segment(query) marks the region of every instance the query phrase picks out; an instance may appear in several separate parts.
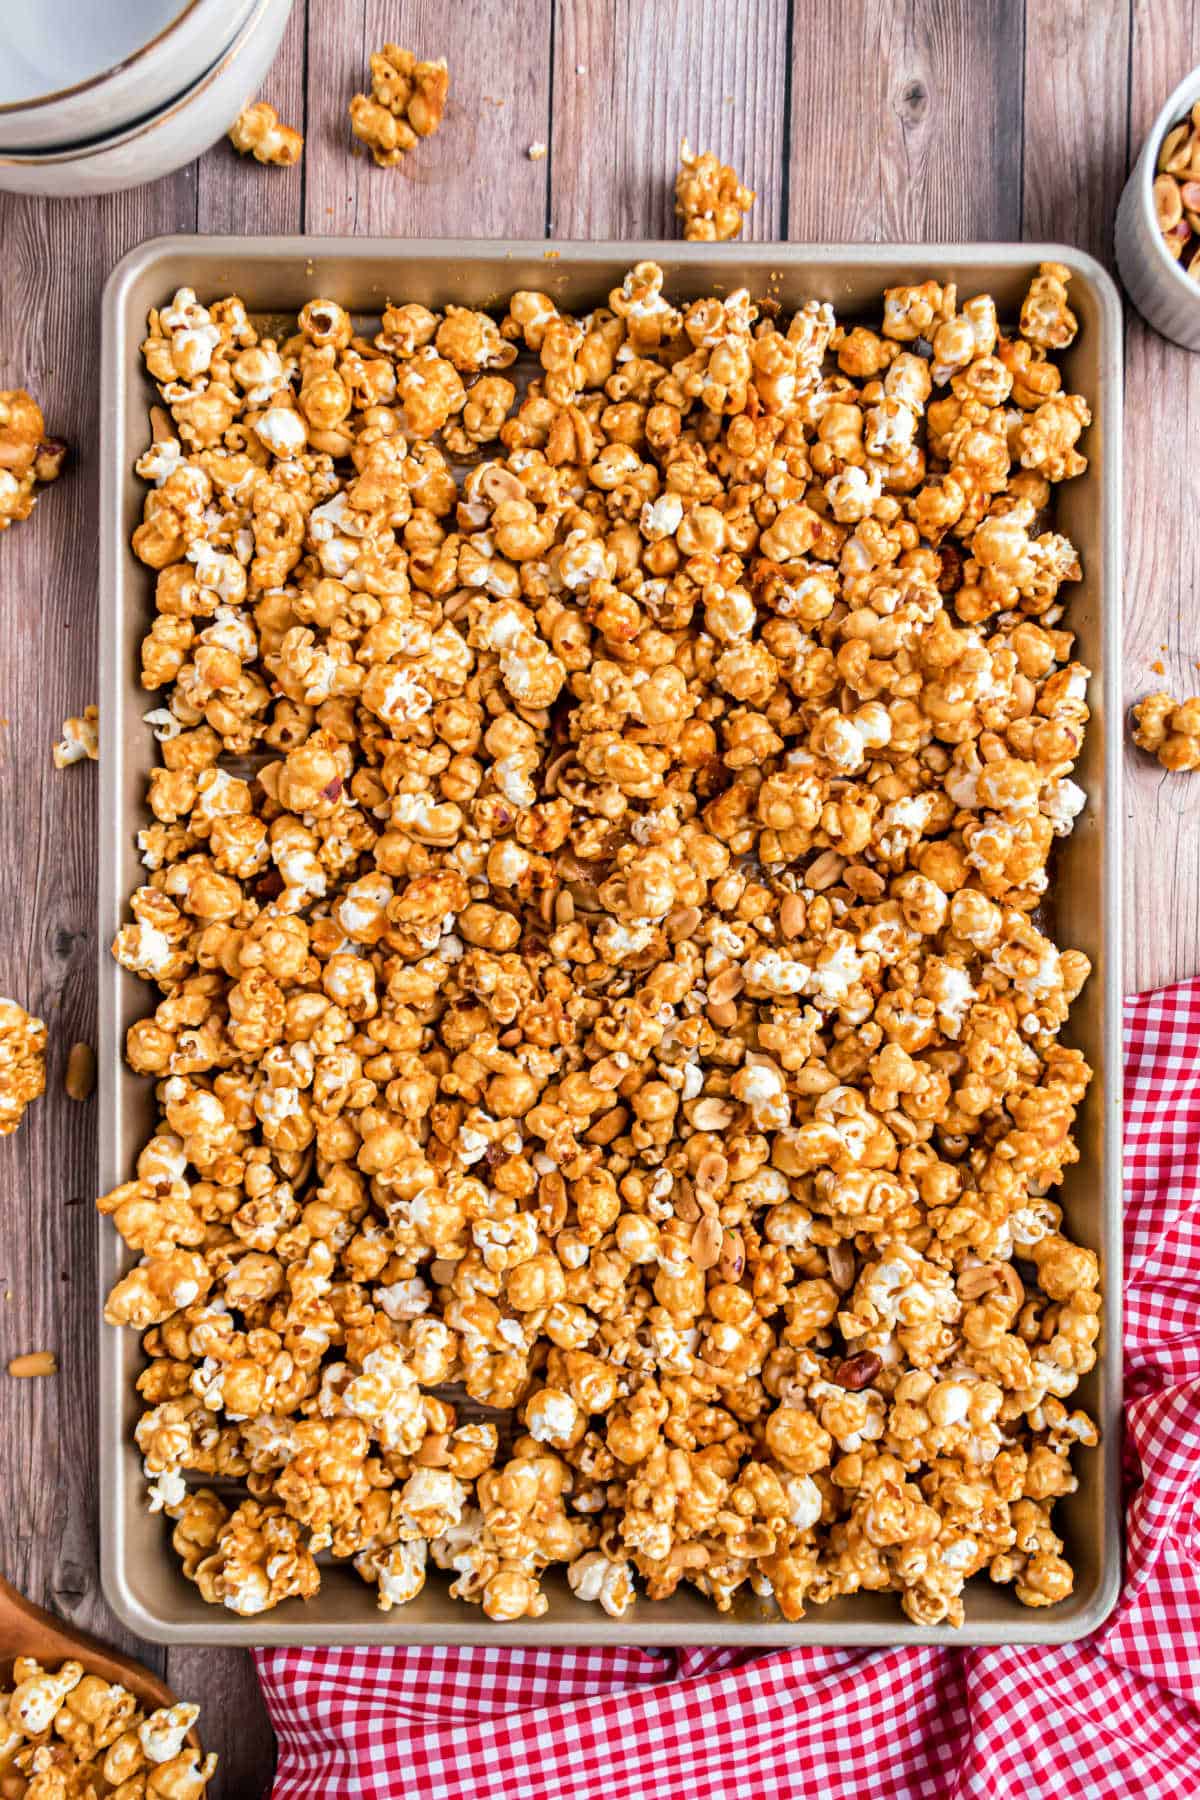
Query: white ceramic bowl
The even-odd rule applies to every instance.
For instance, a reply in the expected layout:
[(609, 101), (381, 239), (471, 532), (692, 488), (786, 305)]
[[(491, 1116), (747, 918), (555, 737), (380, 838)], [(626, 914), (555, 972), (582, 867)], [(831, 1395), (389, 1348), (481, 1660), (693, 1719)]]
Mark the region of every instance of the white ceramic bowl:
[(0, 8), (0, 154), (71, 150), (98, 138), (111, 136), (158, 112), (200, 80), (230, 46), (253, 10), (254, 0), (4, 0)]
[(1130, 298), (1148, 324), (1164, 336), (1192, 351), (1200, 350), (1200, 286), (1168, 252), (1157, 225), (1152, 192), (1160, 146), (1171, 127), (1186, 118), (1193, 104), (1200, 99), (1200, 68), (1195, 69), (1178, 85), (1161, 109), (1126, 184), (1118, 210), (1115, 227), (1115, 252), (1121, 279)]
[(215, 64), (182, 95), (139, 124), (75, 149), (30, 155), (0, 154), (0, 189), (44, 197), (80, 197), (128, 189), (153, 181), (191, 162), (223, 134), (261, 84), (277, 52), (294, 0), (252, 0), (252, 10), (234, 41)]

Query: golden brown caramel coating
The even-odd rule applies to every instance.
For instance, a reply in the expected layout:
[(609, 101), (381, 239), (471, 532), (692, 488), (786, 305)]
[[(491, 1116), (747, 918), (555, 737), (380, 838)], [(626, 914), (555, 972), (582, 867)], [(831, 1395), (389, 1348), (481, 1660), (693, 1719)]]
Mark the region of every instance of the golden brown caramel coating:
[[(1082, 468), (1088, 412), (1049, 357), (1075, 333), (1063, 269), (1042, 266), (1009, 336), (992, 300), (931, 279), (887, 291), (875, 324), (842, 328), (826, 304), (762, 312), (745, 290), (676, 305), (656, 264), (641, 263), (586, 317), (522, 290), (502, 316), (397, 301), (367, 337), (334, 301), (311, 300), (286, 338), (262, 339), (235, 296), (208, 306), (186, 289), (151, 317), (144, 353), (164, 403), (139, 470), (152, 486), (134, 542), (156, 591), (142, 665), (163, 760), (149, 780), (141, 885), (113, 948), (156, 1002), (128, 1033), (129, 1062), (154, 1081), (159, 1123), (126, 1182), (101, 1200), (138, 1259), (109, 1298), (109, 1317), (145, 1333), (138, 1446), (186, 1571), (211, 1601), (250, 1615), (317, 1587), (319, 1554), (352, 1561), (390, 1610), (448, 1570), (455, 1594), (501, 1620), (540, 1616), (548, 1566), (615, 1617), (688, 1581), (725, 1608), (747, 1583), (787, 1614), (861, 1588), (894, 1588), (916, 1621), (961, 1621), (964, 1582), (981, 1570), (1045, 1605), (1071, 1580), (1050, 1515), (1095, 1427), (1065, 1404), (1097, 1355), (1098, 1264), (1066, 1236), (1054, 1191), (1076, 1156), (1071, 1127), (1091, 1071), (1058, 1037), (1089, 967), (1038, 924), (1050, 853), (1086, 800), (1072, 779), (1089, 707), (1064, 608), (1080, 560), (1049, 519), (1053, 487)], [(228, 1505), (188, 1478), (244, 1484)]]

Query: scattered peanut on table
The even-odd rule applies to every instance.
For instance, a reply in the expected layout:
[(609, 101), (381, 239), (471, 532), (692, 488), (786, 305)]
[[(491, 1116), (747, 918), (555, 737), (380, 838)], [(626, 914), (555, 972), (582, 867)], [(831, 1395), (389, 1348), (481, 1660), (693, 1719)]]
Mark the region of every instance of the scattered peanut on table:
[(71, 1046), (65, 1071), (64, 1084), (68, 1097), (80, 1102), (87, 1100), (94, 1090), (96, 1078), (96, 1055), (91, 1045), (83, 1041), (77, 1041)]
[(58, 1372), (58, 1366), (55, 1354), (47, 1349), (19, 1354), (10, 1359), (7, 1365), (7, 1371), (10, 1376), (16, 1378), (36, 1378), (52, 1376)]

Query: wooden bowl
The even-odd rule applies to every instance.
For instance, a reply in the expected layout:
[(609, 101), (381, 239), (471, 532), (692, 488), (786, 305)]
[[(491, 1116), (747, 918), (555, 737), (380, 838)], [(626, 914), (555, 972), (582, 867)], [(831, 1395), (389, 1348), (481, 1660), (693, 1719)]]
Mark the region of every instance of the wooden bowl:
[[(68, 1626), (43, 1609), (33, 1604), (0, 1576), (0, 1682), (7, 1683), (11, 1680), (13, 1662), (20, 1657), (35, 1658), (40, 1665), (56, 1667), (66, 1660), (80, 1661), (86, 1672), (127, 1689), (148, 1713), (177, 1703), (177, 1697), (164, 1682), (141, 1663), (120, 1654), (91, 1637)], [(185, 1740), (199, 1751), (201, 1740), (193, 1728)]]

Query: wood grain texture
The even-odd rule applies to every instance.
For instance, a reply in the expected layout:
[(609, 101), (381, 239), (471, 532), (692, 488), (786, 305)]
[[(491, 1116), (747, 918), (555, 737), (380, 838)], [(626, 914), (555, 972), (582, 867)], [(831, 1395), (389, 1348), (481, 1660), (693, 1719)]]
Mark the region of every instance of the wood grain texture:
[(1126, 174), (1129, 113), (1129, 0), (1026, 0), (1025, 43), (1023, 233), (1026, 238), (1072, 242), (1106, 261), (1111, 258), (1113, 221)]
[(203, 1708), (198, 1723), (205, 1749), (217, 1752), (219, 1759), (217, 1774), (209, 1789), (208, 1800), (266, 1800), (272, 1782), (276, 1756), (275, 1740), (249, 1651), (186, 1648), (170, 1649), (167, 1670), (169, 1682), (176, 1693), (194, 1700)]
[[(1200, 0), (702, 0), (366, 0), (298, 0), (279, 60), (261, 91), (308, 139), (298, 170), (263, 169), (219, 144), (193, 169), (136, 194), (98, 202), (42, 205), (0, 198), (0, 386), (27, 385), (45, 400), (49, 427), (77, 445), (77, 460), (29, 521), (0, 537), (0, 989), (38, 1010), (51, 1026), (48, 1093), (0, 1150), (0, 1360), (22, 1349), (55, 1348), (63, 1373), (49, 1382), (0, 1381), (0, 1567), (34, 1600), (140, 1656), (201, 1705), (205, 1738), (223, 1757), (211, 1800), (254, 1800), (268, 1788), (274, 1752), (248, 1655), (139, 1646), (108, 1615), (97, 1586), (94, 1427), (94, 1108), (68, 1102), (60, 1084), (70, 1042), (94, 1034), (95, 771), (54, 772), (48, 753), (62, 718), (94, 698), (98, 285), (124, 249), (155, 232), (188, 230), (490, 236), (674, 235), (671, 190), (680, 137), (720, 152), (759, 193), (746, 236), (826, 240), (1060, 236), (1106, 255), (1123, 172), (1166, 92), (1200, 57)], [(1186, 529), (1200, 498), (1194, 447), (1200, 424), (1200, 364), (1131, 321), (1128, 334), (1126, 663), (1130, 698), (1158, 686), (1200, 692), (1200, 549)], [(1128, 753), (1127, 983), (1144, 987), (1200, 967), (1200, 778), (1175, 777)], [(389, 38), (450, 62), (451, 99), (443, 129), (396, 170), (379, 170), (349, 136), (347, 100), (366, 83), (369, 52)], [(528, 160), (533, 142), (550, 146), (545, 161)]]
[(796, 8), (791, 58), (791, 124), (788, 237), (804, 241), (1002, 240), (1021, 237), (1021, 115), (1023, 72), (1023, 0), (807, 0)]
[(53, 1667), (65, 1660), (80, 1660), (89, 1673), (106, 1682), (119, 1684), (130, 1691), (148, 1712), (173, 1704), (173, 1695), (161, 1678), (135, 1659), (121, 1655), (89, 1635), (64, 1625), (56, 1615), (36, 1606), (0, 1576), (0, 1680), (6, 1687), (11, 1683), (13, 1663), (20, 1657), (33, 1657), (45, 1667)]
[[(448, 9), (438, 0), (316, 0), (309, 10), (308, 58), (309, 130), (306, 151), (305, 228), (313, 233), (411, 237), (457, 235), (500, 237), (544, 235), (549, 159), (530, 161), (529, 146), (549, 141), (550, 0), (471, 0)], [(426, 58), (446, 57), (450, 69), (449, 101), (440, 131), (422, 142), (394, 168), (377, 168), (368, 149), (352, 137), (347, 109), (353, 93), (370, 90), (369, 55), (390, 40)]]
[[(1126, 349), (1125, 513), (1127, 536), (1125, 600), (1125, 702), (1163, 688), (1179, 697), (1200, 693), (1200, 617), (1194, 599), (1200, 588), (1200, 544), (1191, 525), (1200, 509), (1200, 466), (1195, 455), (1200, 426), (1200, 359), (1154, 334), (1130, 310)], [(1135, 750), (1126, 734), (1126, 840), (1125, 851), (1126, 985), (1140, 989), (1199, 972), (1200, 962), (1200, 777), (1165, 773), (1155, 760)], [(1134, 0), (1131, 37), (1130, 158), (1135, 159), (1160, 107), (1174, 86), (1200, 59), (1200, 3), (1196, 0)]]
[(693, 149), (717, 152), (758, 195), (742, 235), (757, 242), (782, 236), (783, 146), (785, 133), (788, 8), (785, 0), (669, 0), (655, 7), (640, 0), (577, 0), (556, 6), (550, 211), (550, 234), (567, 238), (676, 237), (673, 191), (681, 141), (686, 135)]
[[(302, 230), (306, 171), (305, 158), (289, 169), (257, 163), (252, 156), (240, 156), (224, 136), (198, 162), (197, 229), (202, 232), (249, 234), (295, 233)], [(282, 122), (307, 133), (306, 49), (308, 22), (305, 4), (296, 4), (289, 20), (279, 52), (258, 97), (273, 104)]]
[(49, 755), (64, 718), (95, 699), (95, 548), (97, 534), (99, 286), (102, 276), (131, 244), (162, 230), (195, 228), (197, 184), (192, 170), (140, 192), (97, 201), (42, 204), (0, 195), (0, 237), (6, 256), (0, 291), (0, 387), (26, 386), (42, 400), (49, 429), (72, 443), (72, 461), (26, 522), (0, 536), (0, 785), (0, 991), (30, 1006), (49, 1026), (47, 1095), (30, 1110), (18, 1135), (0, 1143), (0, 1368), (17, 1350), (53, 1348), (62, 1371), (56, 1378), (18, 1383), (0, 1372), (0, 1479), (3, 1573), (29, 1598), (162, 1670), (162, 1652), (137, 1645), (109, 1614), (99, 1593), (96, 1546), (95, 1355), (95, 1107), (67, 1100), (61, 1081), (71, 1041), (95, 1037), (95, 770), (87, 764), (56, 772)]
[[(95, 551), (98, 497), (99, 284), (126, 249), (157, 233), (196, 229), (198, 181), (195, 167), (136, 193), (93, 202), (37, 203), (0, 195), (0, 234), (7, 268), (0, 290), (0, 386), (27, 386), (43, 403), (49, 429), (72, 444), (72, 458), (58, 484), (45, 491), (31, 519), (0, 536), (0, 782), (10, 799), (0, 810), (0, 988), (45, 1018), (49, 1031), (46, 1095), (30, 1109), (18, 1134), (0, 1143), (0, 1559), (4, 1574), (32, 1600), (138, 1658), (199, 1701), (223, 1763), (211, 1800), (242, 1800), (258, 1791), (270, 1765), (269, 1726), (248, 1656), (222, 1653), (171, 1668), (161, 1647), (140, 1643), (113, 1618), (100, 1595), (97, 1560), (96, 1422), (95, 1105), (69, 1101), (62, 1087), (66, 1057), (75, 1039), (95, 1040), (95, 771), (89, 764), (56, 771), (49, 755), (64, 718), (96, 699)], [(61, 1373), (50, 1380), (14, 1381), (1, 1371), (11, 1354), (40, 1347), (56, 1350)]]

